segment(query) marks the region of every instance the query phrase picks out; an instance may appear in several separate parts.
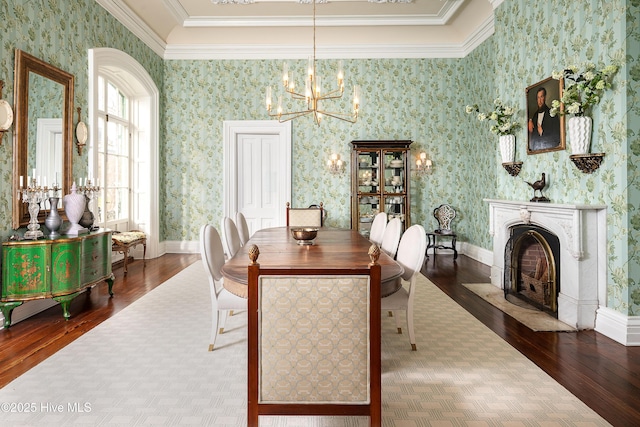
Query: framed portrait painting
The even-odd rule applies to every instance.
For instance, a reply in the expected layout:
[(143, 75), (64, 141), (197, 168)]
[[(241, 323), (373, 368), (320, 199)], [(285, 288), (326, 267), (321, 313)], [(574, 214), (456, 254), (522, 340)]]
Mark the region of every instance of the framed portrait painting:
[(561, 99), (563, 85), (563, 81), (550, 77), (526, 88), (527, 122), (526, 126), (527, 134), (527, 154), (537, 154), (547, 152), (565, 150), (565, 124), (564, 116), (558, 114), (553, 117), (549, 114), (552, 101)]

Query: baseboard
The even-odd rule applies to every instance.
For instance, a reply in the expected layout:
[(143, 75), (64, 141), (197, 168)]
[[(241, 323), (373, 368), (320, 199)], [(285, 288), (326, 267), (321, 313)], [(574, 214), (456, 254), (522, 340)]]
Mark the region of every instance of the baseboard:
[(479, 262), (488, 266), (491, 266), (493, 261), (493, 252), (489, 250), (476, 246), (466, 242), (464, 242), (459, 245), (459, 252)]
[(628, 316), (613, 310), (606, 307), (600, 307), (597, 312), (595, 331), (600, 333), (626, 346), (640, 346), (640, 316)]
[(165, 252), (168, 253), (196, 254), (200, 252), (199, 241), (165, 241)]

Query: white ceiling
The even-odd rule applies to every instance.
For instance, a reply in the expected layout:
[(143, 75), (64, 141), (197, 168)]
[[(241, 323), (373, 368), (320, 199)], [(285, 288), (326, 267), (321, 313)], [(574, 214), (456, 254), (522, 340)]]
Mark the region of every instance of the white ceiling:
[[(256, 0), (251, 4), (215, 4), (210, 0), (95, 0), (164, 59), (266, 59), (307, 58), (313, 45), (313, 3), (302, 4), (295, 0)], [(404, 58), (463, 57), (493, 33), (493, 11), (503, 0), (413, 0), (409, 3), (389, 2), (379, 3), (362, 0), (330, 0), (316, 6), (316, 34), (317, 58)]]

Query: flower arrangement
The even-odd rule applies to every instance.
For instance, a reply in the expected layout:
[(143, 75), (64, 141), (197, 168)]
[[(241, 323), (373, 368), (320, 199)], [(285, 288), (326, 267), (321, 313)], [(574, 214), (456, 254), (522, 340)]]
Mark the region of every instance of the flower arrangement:
[(495, 134), (502, 136), (507, 135), (512, 135), (517, 127), (520, 124), (511, 120), (516, 111), (515, 108), (506, 106), (502, 102), (500, 98), (494, 100), (495, 109), (488, 113), (484, 113), (480, 112), (478, 105), (467, 105), (465, 109), (468, 114), (477, 113), (477, 118), (479, 121), (492, 120), (497, 122), (490, 127), (490, 131)]
[[(605, 90), (610, 89), (612, 85), (612, 80), (619, 67), (615, 65), (608, 65), (598, 71), (593, 63), (588, 63), (583, 65), (584, 71), (579, 72), (577, 66), (571, 66), (559, 72), (554, 70), (552, 77), (559, 80), (564, 77), (565, 81), (565, 87), (562, 95), (561, 100), (553, 100), (550, 112), (551, 116), (568, 114), (572, 114), (576, 116), (582, 116), (591, 109), (591, 107), (599, 103)], [(564, 104), (564, 110), (560, 107)]]

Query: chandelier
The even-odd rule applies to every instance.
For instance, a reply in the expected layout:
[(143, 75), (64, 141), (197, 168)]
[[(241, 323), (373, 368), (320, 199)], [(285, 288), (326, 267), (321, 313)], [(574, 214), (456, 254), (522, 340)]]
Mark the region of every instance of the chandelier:
[(266, 90), (266, 108), (270, 117), (275, 117), (282, 123), (299, 117), (311, 114), (316, 124), (320, 126), (323, 116), (331, 117), (352, 123), (357, 122), (360, 104), (359, 88), (355, 84), (353, 90), (353, 111), (348, 113), (333, 112), (322, 108), (325, 101), (342, 98), (344, 91), (344, 73), (342, 67), (342, 61), (339, 61), (337, 76), (337, 88), (326, 92), (322, 89), (321, 78), (316, 72), (316, 1), (311, 0), (313, 4), (313, 56), (309, 58), (304, 87), (304, 92), (299, 92), (296, 86), (293, 73), (289, 74), (288, 65), (284, 62), (282, 79), (285, 92), (289, 94), (293, 100), (302, 101), (302, 109), (295, 111), (283, 111), (282, 96), (278, 96), (278, 103), (274, 112), (272, 108), (272, 89), (269, 85)]

